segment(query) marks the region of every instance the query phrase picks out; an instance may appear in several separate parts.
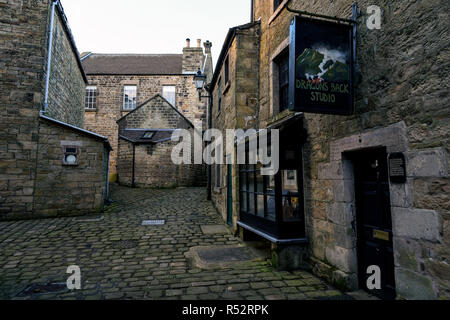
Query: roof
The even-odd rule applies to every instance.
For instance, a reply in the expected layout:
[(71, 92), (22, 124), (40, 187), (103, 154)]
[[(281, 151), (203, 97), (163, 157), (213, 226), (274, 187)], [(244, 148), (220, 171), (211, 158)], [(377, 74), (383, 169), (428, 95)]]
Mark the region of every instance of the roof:
[(75, 56), (76, 56), (77, 64), (81, 72), (83, 79), (85, 83), (88, 83), (87, 77), (81, 61), (80, 58), (79, 52), (76, 46), (74, 38), (70, 28), (68, 24), (68, 21), (61, 3), (62, 2), (58, 1), (56, 6), (58, 14), (61, 19), (63, 27), (64, 28), (71, 46), (71, 48)]
[(40, 118), (48, 121), (52, 123), (72, 130), (82, 134), (88, 135), (98, 140), (102, 141), (107, 149), (111, 151), (113, 149), (112, 148), (107, 137), (103, 136), (87, 130), (69, 124), (52, 118), (44, 115), (40, 113)]
[(141, 108), (149, 103), (150, 101), (159, 97), (160, 98), (170, 106), (173, 110), (174, 111), (184, 119), (190, 127), (194, 128), (194, 126), (190, 120), (182, 113), (177, 109), (168, 101), (161, 95), (160, 94), (156, 94), (156, 95), (149, 99), (144, 102), (133, 110), (126, 114), (116, 121), (116, 123), (119, 123), (120, 122), (131, 114), (135, 112)]
[(247, 29), (251, 28), (260, 23), (260, 21), (254, 21), (256, 22), (252, 22), (234, 27), (229, 29), (228, 33), (224, 42), (221, 52), (217, 61), (216, 66), (211, 82), (210, 90), (212, 90), (213, 89), (218, 78), (224, 61), (230, 47), (236, 35), (236, 31), (241, 30)]
[[(177, 129), (125, 129), (119, 137), (133, 143), (140, 144), (154, 144), (163, 142), (171, 140), (172, 133)], [(148, 132), (154, 132), (155, 134), (150, 138), (144, 138), (143, 135)]]
[(86, 74), (91, 75), (182, 75), (182, 54), (106, 54), (92, 53), (83, 55), (82, 63), (85, 70)]

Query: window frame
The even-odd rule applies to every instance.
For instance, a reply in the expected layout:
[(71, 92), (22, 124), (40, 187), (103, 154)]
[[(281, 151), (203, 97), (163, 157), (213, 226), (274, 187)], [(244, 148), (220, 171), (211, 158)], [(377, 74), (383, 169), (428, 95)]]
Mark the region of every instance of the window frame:
[(284, 0), (273, 0), (273, 12), (275, 12), (280, 6), (281, 5), (283, 4)]
[(97, 108), (97, 102), (98, 90), (97, 86), (92, 86), (86, 86), (85, 91), (85, 110), (96, 110)]
[[(162, 88), (162, 94), (163, 98), (167, 100), (170, 103), (176, 108), (176, 97), (177, 93), (176, 86), (174, 85), (163, 85)], [(174, 97), (173, 96), (174, 100), (173, 105), (172, 102), (165, 96), (164, 91), (165, 88), (172, 88), (174, 89), (173, 93)]]
[(229, 77), (229, 55), (228, 55), (225, 60), (224, 69), (224, 81), (225, 85), (228, 84), (229, 80), (230, 80)]
[[(62, 164), (65, 166), (78, 166), (79, 164), (79, 148), (76, 146), (67, 145), (63, 146), (63, 155)], [(76, 162), (74, 163), (67, 163), (66, 160), (66, 156), (68, 156), (69, 155), (75, 155), (76, 159)], [(75, 151), (68, 151), (68, 149), (75, 149)]]
[[(123, 88), (123, 99), (122, 110), (127, 111), (131, 111), (137, 108), (137, 85), (124, 85)], [(131, 103), (132, 108), (128, 107), (130, 104), (130, 102), (129, 101), (125, 101), (126, 94), (127, 92), (127, 88), (135, 88), (134, 92), (135, 94), (134, 99), (134, 103)]]
[(222, 98), (222, 89), (221, 80), (223, 79), (219, 78), (218, 83), (218, 112), (219, 114), (221, 110)]
[(220, 164), (216, 164), (215, 173), (215, 188), (219, 188), (218, 189), (222, 187), (222, 166)]
[[(303, 166), (303, 159), (302, 154), (300, 151), (297, 158), (292, 162), (288, 164), (281, 164), (278, 172), (275, 176), (262, 176), (259, 171), (262, 166), (245, 164), (238, 165), (239, 177), (238, 189), (240, 221), (262, 232), (279, 239), (293, 239), (304, 238), (306, 234), (305, 229), (305, 224)], [(283, 175), (286, 170), (296, 170), (297, 178), (296, 176), (297, 192), (287, 195), (283, 193)], [(298, 219), (285, 219), (283, 212), (283, 200), (289, 197), (290, 205), (293, 197), (298, 199), (297, 207), (300, 211), (298, 215)], [(258, 207), (258, 197), (263, 200), (264, 209), (260, 210)], [(248, 141), (246, 144), (246, 163), (248, 163)], [(262, 177), (262, 191), (258, 181), (261, 182), (257, 177)], [(271, 187), (271, 177), (273, 180), (273, 187)], [(273, 207), (268, 203), (271, 199)], [(301, 149), (301, 144), (296, 145)], [(249, 179), (252, 174), (254, 179)], [(244, 189), (243, 183), (246, 184)]]
[(278, 95), (278, 100), (277, 113), (280, 113), (284, 111), (289, 109), (289, 74), (290, 70), (289, 59), (289, 47), (286, 47), (274, 60), (277, 70), (277, 90), (276, 94)]

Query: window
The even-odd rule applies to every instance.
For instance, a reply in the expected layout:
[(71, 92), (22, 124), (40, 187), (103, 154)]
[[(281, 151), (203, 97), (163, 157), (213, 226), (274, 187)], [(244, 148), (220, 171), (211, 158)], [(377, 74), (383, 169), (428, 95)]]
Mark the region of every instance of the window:
[(87, 109), (91, 109), (89, 110), (96, 109), (97, 105), (97, 87), (95, 86), (87, 86), (86, 88), (85, 107)]
[(64, 146), (63, 164), (66, 165), (73, 166), (78, 165), (78, 147)]
[(221, 78), (219, 78), (218, 83), (218, 111), (219, 113), (221, 109), (222, 93), (221, 82)]
[(220, 188), (221, 186), (221, 178), (222, 174), (221, 165), (219, 164), (216, 165), (215, 182), (215, 186), (216, 188)]
[(274, 0), (274, 11), (276, 11), (279, 6), (280, 6), (283, 1), (284, 0)]
[(229, 57), (227, 57), (225, 61), (224, 73), (224, 77), (225, 83), (226, 85), (229, 81)]
[(276, 63), (278, 67), (279, 91), (278, 93), (279, 97), (279, 113), (287, 109), (288, 109), (289, 97), (289, 50), (286, 50), (277, 58)]
[[(247, 226), (278, 239), (304, 239), (305, 231), (303, 184), (301, 138), (293, 140), (280, 140), (280, 166), (278, 171), (274, 176), (261, 175), (262, 164), (249, 164), (249, 143), (246, 142), (246, 164), (239, 165), (239, 208), (241, 225)], [(301, 125), (296, 121), (289, 127), (283, 128), (280, 137), (298, 137)]]
[(149, 139), (154, 138), (152, 137), (156, 134), (155, 133), (154, 131), (147, 131), (147, 133), (146, 131), (142, 137), (144, 139)]
[(136, 108), (136, 104), (137, 88), (136, 86), (124, 86), (123, 108), (125, 110), (132, 110)]
[(176, 87), (174, 86), (163, 86), (162, 93), (163, 97), (173, 106), (175, 107), (176, 99)]

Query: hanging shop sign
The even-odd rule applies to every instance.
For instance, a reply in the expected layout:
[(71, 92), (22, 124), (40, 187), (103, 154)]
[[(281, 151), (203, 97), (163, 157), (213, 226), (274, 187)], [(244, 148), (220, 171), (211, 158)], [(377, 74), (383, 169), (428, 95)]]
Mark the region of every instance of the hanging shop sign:
[(353, 25), (346, 23), (339, 23), (300, 17), (296, 17), (291, 21), (290, 32), (290, 68), (289, 91), (289, 109), (297, 111), (314, 113), (344, 115), (349, 115), (353, 113), (354, 52), (355, 48), (353, 44)]

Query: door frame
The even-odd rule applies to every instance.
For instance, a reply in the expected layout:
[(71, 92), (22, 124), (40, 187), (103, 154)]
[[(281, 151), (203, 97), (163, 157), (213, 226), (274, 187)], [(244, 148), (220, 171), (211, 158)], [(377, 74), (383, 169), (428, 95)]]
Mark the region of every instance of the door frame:
[(232, 164), (227, 164), (227, 193), (226, 197), (227, 217), (227, 223), (229, 226), (233, 226), (233, 184), (232, 173), (233, 167), (232, 169)]
[[(385, 155), (384, 165), (388, 171), (388, 153), (386, 147), (378, 147), (374, 148), (367, 148), (354, 151), (346, 152), (346, 156), (353, 164), (354, 188), (355, 221), (356, 248), (357, 268), (357, 276), (359, 288), (372, 294), (377, 295), (375, 291), (372, 292), (366, 288), (366, 284), (362, 281), (365, 279), (366, 273), (362, 265), (364, 263), (362, 251), (365, 237), (361, 230), (362, 220), (361, 222), (362, 216), (359, 208), (360, 206), (358, 202), (358, 191), (355, 189), (358, 187), (357, 180), (357, 170), (356, 165), (359, 156), (371, 153), (375, 156), (377, 154), (381, 154)], [(389, 204), (391, 224), (390, 241), (392, 249), (392, 262), (395, 258), (393, 245), (393, 216), (391, 202), (391, 194), (389, 177), (387, 176), (386, 182), (389, 189)], [(394, 261), (391, 272), (394, 274), (394, 299), (396, 290), (395, 281), (395, 263)], [(381, 276), (383, 279), (383, 270)]]

